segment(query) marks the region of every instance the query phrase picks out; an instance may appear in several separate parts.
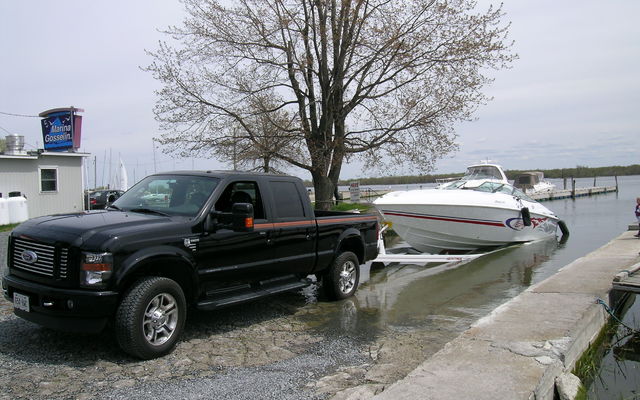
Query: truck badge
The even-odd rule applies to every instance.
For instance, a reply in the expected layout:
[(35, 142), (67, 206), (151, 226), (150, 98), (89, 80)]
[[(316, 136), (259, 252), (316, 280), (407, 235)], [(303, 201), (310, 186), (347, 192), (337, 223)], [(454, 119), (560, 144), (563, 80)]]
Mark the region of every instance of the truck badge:
[(198, 244), (199, 240), (198, 238), (185, 238), (184, 241), (184, 245), (187, 249), (188, 248), (193, 251), (196, 251), (197, 247), (197, 242)]
[(29, 264), (34, 264), (38, 259), (37, 253), (33, 251), (29, 250), (24, 250), (21, 254), (21, 259), (25, 262)]

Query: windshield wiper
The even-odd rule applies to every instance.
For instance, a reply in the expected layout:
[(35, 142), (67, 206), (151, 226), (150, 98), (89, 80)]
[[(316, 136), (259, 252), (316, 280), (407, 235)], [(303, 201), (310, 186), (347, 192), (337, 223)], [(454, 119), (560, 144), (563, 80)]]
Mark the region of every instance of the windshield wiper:
[(151, 214), (155, 214), (165, 216), (170, 216), (170, 215), (159, 211), (147, 208), (134, 208), (127, 211), (133, 212), (146, 213)]
[(109, 205), (106, 207), (107, 209), (111, 208), (121, 211), (123, 211), (120, 208), (114, 205)]

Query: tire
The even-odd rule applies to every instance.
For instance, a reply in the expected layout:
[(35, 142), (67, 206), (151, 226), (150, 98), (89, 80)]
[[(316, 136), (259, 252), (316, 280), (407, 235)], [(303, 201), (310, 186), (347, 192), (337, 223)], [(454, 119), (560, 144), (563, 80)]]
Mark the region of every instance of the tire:
[(339, 300), (347, 298), (353, 295), (356, 291), (358, 286), (360, 271), (358, 258), (354, 253), (346, 251), (340, 254), (336, 257), (329, 268), (323, 276), (323, 286), (325, 293), (330, 300)]
[(181, 336), (186, 318), (186, 302), (184, 294), (180, 286), (173, 280), (162, 277), (146, 277), (135, 282), (126, 292), (117, 310), (115, 321), (116, 336), (120, 346), (126, 353), (141, 359), (149, 359), (162, 356), (172, 351)]

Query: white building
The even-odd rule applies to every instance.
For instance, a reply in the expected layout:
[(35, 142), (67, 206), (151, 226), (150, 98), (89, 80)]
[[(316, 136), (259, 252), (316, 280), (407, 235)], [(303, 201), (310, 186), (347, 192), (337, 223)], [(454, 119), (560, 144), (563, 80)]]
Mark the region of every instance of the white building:
[(84, 198), (83, 193), (83, 157), (88, 157), (89, 153), (63, 152), (45, 152), (41, 150), (27, 153), (21, 148), (12, 148), (8, 147), (4, 154), (0, 154), (0, 192), (6, 200), (11, 192), (20, 192), (27, 200), (29, 218), (52, 214), (82, 211)]

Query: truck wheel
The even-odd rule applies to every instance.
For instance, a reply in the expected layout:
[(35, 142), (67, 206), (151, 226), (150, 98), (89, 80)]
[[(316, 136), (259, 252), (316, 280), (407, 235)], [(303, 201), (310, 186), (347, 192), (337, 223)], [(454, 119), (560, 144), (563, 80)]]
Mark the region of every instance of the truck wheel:
[(117, 339), (120, 346), (125, 352), (142, 359), (149, 359), (161, 356), (170, 352), (176, 344), (182, 332), (186, 318), (186, 302), (184, 294), (180, 286), (173, 280), (162, 277), (146, 277), (133, 284), (125, 294), (117, 310), (115, 321), (115, 327)]
[(337, 256), (329, 268), (323, 276), (323, 287), (326, 295), (333, 300), (339, 300), (344, 299), (353, 295), (358, 287), (360, 271), (358, 258), (354, 253), (346, 251)]

